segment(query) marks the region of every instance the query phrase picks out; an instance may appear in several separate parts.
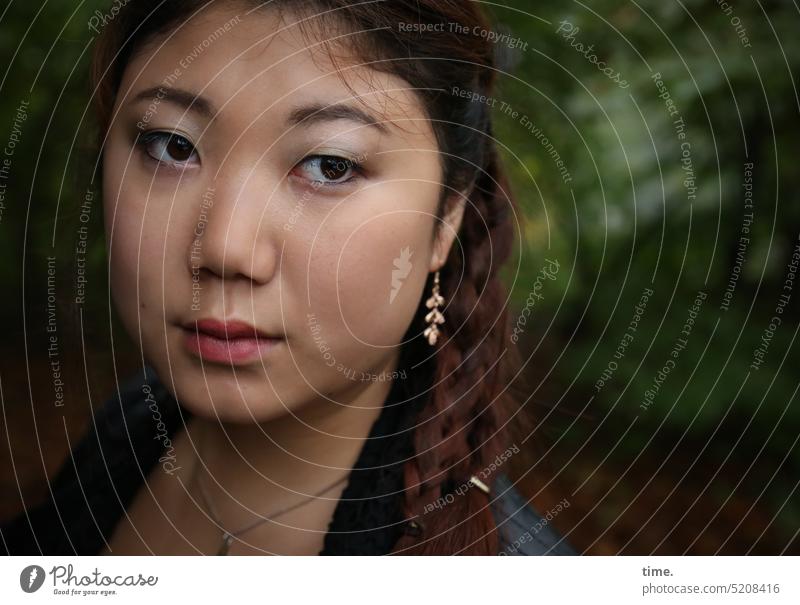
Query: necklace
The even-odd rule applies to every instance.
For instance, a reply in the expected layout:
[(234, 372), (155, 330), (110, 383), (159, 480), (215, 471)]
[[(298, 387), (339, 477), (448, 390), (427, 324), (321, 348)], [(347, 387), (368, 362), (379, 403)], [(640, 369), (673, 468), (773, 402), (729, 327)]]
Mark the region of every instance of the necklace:
[(300, 501), (267, 516), (262, 517), (251, 523), (235, 531), (226, 530), (221, 521), (216, 508), (211, 501), (200, 479), (198, 471), (200, 464), (197, 460), (192, 475), (192, 480), (197, 483), (204, 506), (208, 511), (216, 525), (223, 529), (222, 540), (217, 551), (216, 555), (227, 555), (230, 547), (235, 539), (245, 533), (266, 522), (274, 519), (300, 507), (310, 501), (315, 499), (345, 481), (349, 477), (346, 475), (312, 495)]

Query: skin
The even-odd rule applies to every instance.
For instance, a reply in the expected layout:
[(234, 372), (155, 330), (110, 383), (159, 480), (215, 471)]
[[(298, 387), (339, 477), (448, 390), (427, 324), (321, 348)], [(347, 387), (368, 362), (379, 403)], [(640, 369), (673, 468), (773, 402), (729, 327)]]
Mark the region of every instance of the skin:
[[(459, 201), (445, 217), (435, 218), (442, 177), (437, 144), (421, 103), (403, 80), (366, 67), (340, 47), (338, 73), (322, 48), (312, 48), (296, 28), (272, 11), (247, 14), (215, 8), (184, 23), (178, 30), (139, 49), (125, 69), (104, 153), (104, 201), (113, 297), (122, 321), (170, 392), (196, 416), (174, 437), (175, 461), (173, 470), (157, 465), (112, 538), (110, 551), (118, 554), (214, 552), (221, 534), (201, 507), (191, 473), (195, 464), (224, 525), (232, 530), (306, 498), (348, 474), (391, 386), (389, 380), (360, 380), (361, 372), (387, 377), (396, 369), (401, 340), (428, 293), (423, 291), (427, 274), (442, 267), (460, 225), (463, 207)], [(264, 523), (234, 544), (230, 553), (318, 553), (344, 482), (274, 523)], [(281, 341), (255, 361), (242, 364), (208, 362), (186, 349), (187, 325), (204, 318), (244, 321)], [(349, 119), (321, 119), (298, 125), (288, 121), (293, 109), (311, 105), (343, 104), (369, 114), (382, 128)], [(363, 174), (345, 168), (331, 180), (310, 157), (316, 153), (362, 160)], [(182, 71), (170, 90), (181, 89), (199, 99), (188, 109), (174, 94), (157, 101), (139, 95), (160, 85), (177, 67)], [(408, 247), (411, 269), (391, 303), (393, 261)], [(137, 146), (138, 122), (148, 131), (178, 132), (185, 142), (158, 135)], [(230, 30), (197, 55), (196, 45), (239, 14)], [(196, 236), (204, 198), (212, 200)], [(329, 348), (327, 357), (320, 349), (320, 338)], [(193, 274), (201, 289), (193, 295)]]

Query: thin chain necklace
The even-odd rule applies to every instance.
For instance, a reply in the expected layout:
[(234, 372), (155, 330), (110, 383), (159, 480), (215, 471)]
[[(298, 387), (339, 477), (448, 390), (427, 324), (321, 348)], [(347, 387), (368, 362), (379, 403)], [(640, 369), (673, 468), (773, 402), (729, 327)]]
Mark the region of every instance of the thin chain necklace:
[(275, 519), (296, 509), (310, 501), (315, 499), (343, 482), (348, 478), (348, 474), (314, 494), (300, 501), (267, 516), (259, 519), (235, 531), (228, 531), (221, 522), (218, 512), (207, 493), (199, 475), (200, 460), (198, 459), (193, 470), (191, 481), (197, 483), (203, 503), (217, 526), (223, 529), (222, 541), (217, 551), (216, 555), (227, 555), (234, 539), (264, 523)]

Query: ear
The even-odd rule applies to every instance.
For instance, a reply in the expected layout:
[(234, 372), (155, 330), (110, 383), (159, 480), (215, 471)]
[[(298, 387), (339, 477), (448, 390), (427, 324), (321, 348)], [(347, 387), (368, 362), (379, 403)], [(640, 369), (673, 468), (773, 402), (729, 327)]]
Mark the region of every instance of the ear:
[(467, 200), (463, 193), (449, 196), (445, 204), (446, 211), (441, 223), (433, 245), (433, 252), (431, 257), (430, 272), (438, 271), (444, 265), (446, 261), (459, 230), (462, 222), (464, 211)]

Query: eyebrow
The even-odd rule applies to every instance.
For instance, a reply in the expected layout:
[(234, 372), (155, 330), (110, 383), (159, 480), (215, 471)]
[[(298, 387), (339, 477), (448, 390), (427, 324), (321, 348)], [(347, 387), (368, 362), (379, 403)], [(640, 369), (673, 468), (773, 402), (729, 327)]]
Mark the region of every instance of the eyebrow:
[(298, 107), (292, 110), (287, 119), (287, 123), (293, 125), (309, 126), (321, 122), (339, 120), (348, 120), (361, 123), (375, 128), (384, 134), (388, 133), (387, 127), (368, 113), (357, 107), (342, 103), (330, 105), (325, 105), (317, 103)]
[[(290, 113), (287, 119), (287, 125), (311, 126), (316, 123), (339, 120), (348, 120), (360, 123), (375, 128), (384, 134), (388, 134), (388, 128), (382, 123), (365, 111), (352, 105), (341, 103), (330, 105), (315, 103), (294, 108)], [(211, 118), (216, 114), (217, 110), (209, 100), (202, 96), (184, 89), (157, 86), (143, 90), (132, 99), (130, 103), (146, 100), (158, 100), (168, 102), (189, 111), (197, 113), (206, 118)]]
[(144, 90), (137, 94), (131, 101), (131, 103), (144, 100), (155, 100), (164, 101), (178, 106), (188, 111), (192, 111), (199, 114), (204, 117), (209, 118), (213, 117), (217, 110), (209, 100), (202, 96), (180, 88), (166, 88), (162, 86), (156, 86)]

